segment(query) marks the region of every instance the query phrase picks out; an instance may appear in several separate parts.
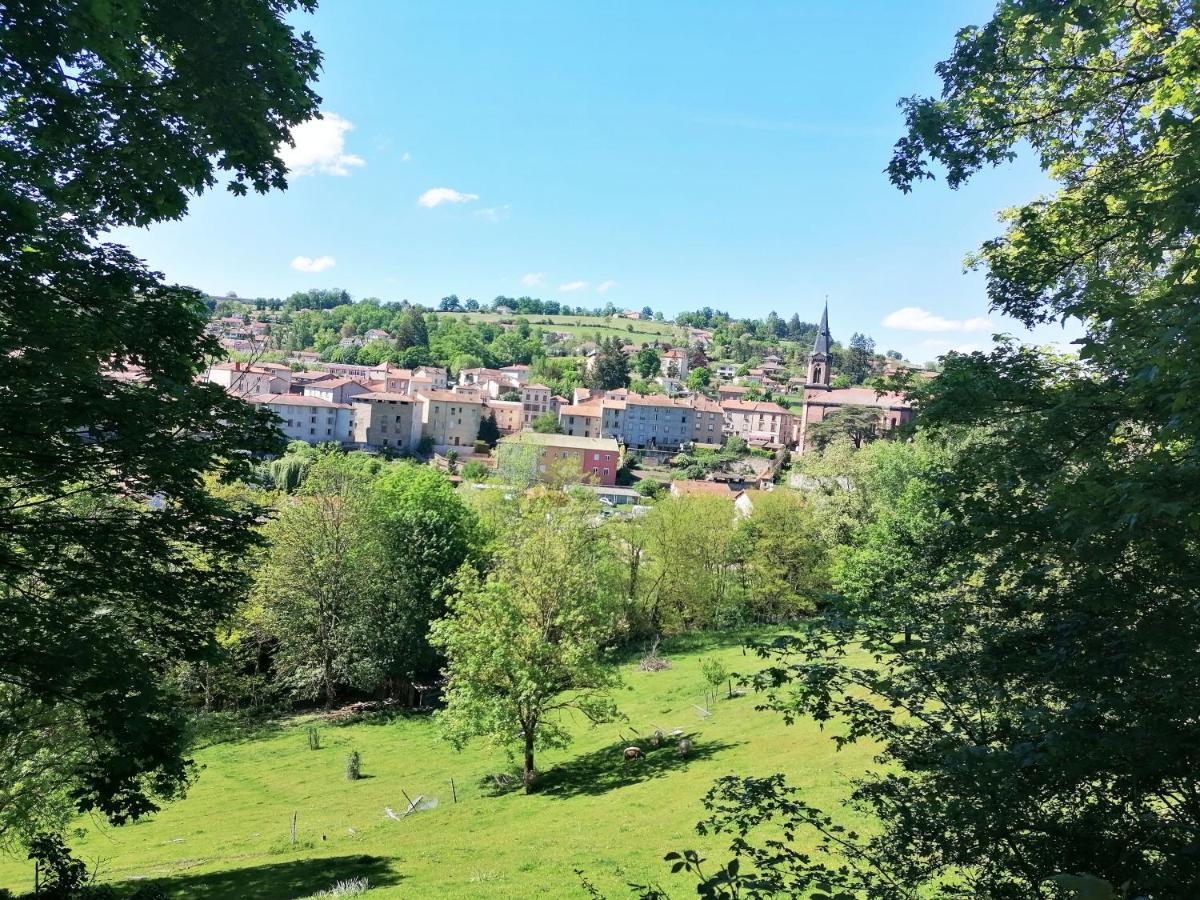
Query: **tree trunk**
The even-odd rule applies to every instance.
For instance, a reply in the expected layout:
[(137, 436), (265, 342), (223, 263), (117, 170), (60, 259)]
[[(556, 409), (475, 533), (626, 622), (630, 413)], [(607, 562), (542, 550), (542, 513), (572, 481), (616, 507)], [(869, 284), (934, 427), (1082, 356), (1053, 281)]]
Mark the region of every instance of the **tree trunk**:
[(523, 773), (523, 781), (526, 795), (533, 792), (534, 763), (534, 750), (533, 733), (532, 729), (525, 729), (525, 743)]
[(336, 694), (332, 673), (332, 661), (327, 653), (323, 660), (323, 675), (325, 698), (325, 704), (327, 708), (331, 708), (335, 704)]

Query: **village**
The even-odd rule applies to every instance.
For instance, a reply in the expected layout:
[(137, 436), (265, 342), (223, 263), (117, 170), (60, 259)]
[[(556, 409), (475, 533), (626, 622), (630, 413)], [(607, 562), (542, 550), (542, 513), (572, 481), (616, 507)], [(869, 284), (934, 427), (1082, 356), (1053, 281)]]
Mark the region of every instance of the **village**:
[[(745, 458), (740, 466), (708, 472), (703, 479), (673, 477), (672, 492), (770, 489), (789, 455), (812, 452), (819, 425), (837, 411), (854, 411), (867, 420), (875, 436), (885, 436), (912, 419), (912, 405), (902, 394), (864, 385), (838, 386), (835, 380), (835, 352), (826, 307), (809, 351), (804, 375), (789, 375), (782, 355), (767, 352), (754, 367), (709, 358), (713, 331), (688, 327), (686, 343), (623, 344), (619, 352), (627, 357), (649, 350), (657, 356), (654, 393), (640, 393), (628, 387), (575, 387), (569, 398), (530, 378), (530, 364), (463, 368), (451, 373), (443, 366), (423, 365), (408, 369), (386, 362), (372, 365), (326, 361), (313, 351), (296, 351), (284, 363), (234, 359), (211, 364), (205, 377), (247, 403), (274, 413), (287, 440), (393, 455), (424, 456), (453, 474), (473, 462), (495, 472), (512, 470), (512, 460), (532, 469), (532, 481), (563, 480), (591, 486), (607, 503), (636, 502), (633, 479), (618, 476), (632, 457), (645, 477), (663, 476), (666, 464), (682, 451), (716, 451), (732, 439)], [(271, 326), (235, 316), (216, 320), (209, 329), (238, 357), (266, 345), (254, 340)], [(392, 333), (371, 328), (361, 335), (341, 339), (341, 347), (392, 341)], [(591, 374), (601, 353), (594, 345), (585, 347), (584, 370)], [(800, 401), (788, 407), (767, 397), (794, 395)], [(628, 310), (619, 317), (638, 321), (642, 314)], [(703, 382), (688, 379), (701, 369)]]

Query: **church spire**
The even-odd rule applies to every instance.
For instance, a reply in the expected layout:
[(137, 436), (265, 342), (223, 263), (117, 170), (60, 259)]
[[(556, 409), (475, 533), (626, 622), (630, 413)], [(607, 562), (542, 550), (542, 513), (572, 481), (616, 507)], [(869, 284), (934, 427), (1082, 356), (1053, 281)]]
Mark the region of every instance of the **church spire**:
[(828, 323), (828, 302), (827, 298), (809, 361), (807, 383), (808, 388), (820, 388), (828, 390), (831, 385), (830, 358), (829, 357), (832, 339)]
[(824, 308), (813, 347), (813, 354), (829, 355), (832, 340), (828, 323), (828, 301), (826, 300)]

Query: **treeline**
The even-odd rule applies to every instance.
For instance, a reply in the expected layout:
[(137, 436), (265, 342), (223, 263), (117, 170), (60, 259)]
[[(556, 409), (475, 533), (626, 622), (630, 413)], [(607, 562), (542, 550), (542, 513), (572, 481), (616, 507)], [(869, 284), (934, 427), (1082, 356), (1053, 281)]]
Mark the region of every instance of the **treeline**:
[(590, 492), (535, 490), (526, 496), (489, 488), (457, 490), (436, 469), (407, 462), (386, 462), (367, 454), (310, 449), (297, 467), (266, 488), (244, 485), (220, 489), (227, 497), (268, 507), (261, 552), (246, 559), (249, 588), (244, 602), (218, 636), (219, 653), (211, 660), (179, 667), (176, 681), (197, 707), (214, 711), (265, 711), (312, 703), (333, 704), (350, 697), (386, 697), (412, 703), (417, 686), (435, 683), (447, 660), (431, 641), (431, 628), (466, 593), (505, 563), (535, 569), (545, 564), (545, 546), (526, 545), (523, 558), (513, 558), (511, 548), (531, 519), (546, 516), (540, 504), (551, 503), (563, 536), (585, 530), (590, 551), (562, 561), (568, 571), (594, 584), (606, 608), (600, 643), (607, 647), (680, 631), (795, 619), (818, 608), (827, 586), (829, 547), (803, 495), (783, 489), (755, 494), (752, 511), (739, 515), (727, 497), (663, 497), (641, 518), (604, 517)]
[[(624, 310), (609, 303), (602, 307), (587, 308), (528, 296), (514, 297), (498, 295), (489, 303), (470, 298), (462, 300), (454, 293), (441, 298), (435, 308), (440, 312), (491, 312), (500, 310), (522, 315), (572, 316), (606, 318), (619, 314)], [(206, 297), (209, 308), (227, 315), (245, 310), (293, 312), (303, 310), (324, 310), (355, 303), (351, 294), (342, 288), (314, 288), (293, 293), (286, 298), (240, 298), (233, 292), (222, 297)], [(430, 309), (405, 299), (397, 302), (371, 297), (358, 302), (395, 307), (401, 309), (411, 307)], [(643, 318), (664, 321), (664, 315), (645, 306), (640, 311)]]

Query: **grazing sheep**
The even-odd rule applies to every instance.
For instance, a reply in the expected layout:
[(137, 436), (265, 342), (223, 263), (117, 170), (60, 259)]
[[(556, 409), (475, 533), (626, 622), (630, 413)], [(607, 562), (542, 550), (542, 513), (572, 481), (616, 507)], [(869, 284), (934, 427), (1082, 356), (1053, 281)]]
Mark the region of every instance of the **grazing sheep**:
[(678, 752), (681, 757), (687, 757), (692, 749), (692, 742), (685, 738), (679, 741), (678, 746)]
[(664, 740), (662, 731), (656, 729), (650, 739), (651, 748), (658, 748)]
[(644, 758), (644, 753), (640, 747), (634, 746), (626, 747), (623, 753), (625, 762), (626, 761), (634, 760)]

